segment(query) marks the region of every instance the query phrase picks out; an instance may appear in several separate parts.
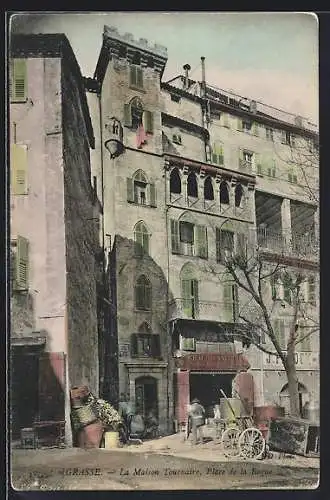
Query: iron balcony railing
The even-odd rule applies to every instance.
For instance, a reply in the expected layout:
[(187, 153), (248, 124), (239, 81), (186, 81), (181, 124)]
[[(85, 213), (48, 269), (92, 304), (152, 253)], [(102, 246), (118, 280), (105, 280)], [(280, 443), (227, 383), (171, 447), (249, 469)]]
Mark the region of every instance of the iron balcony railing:
[(232, 323), (237, 321), (237, 314), (235, 305), (231, 302), (204, 301), (193, 299), (174, 298), (169, 304), (169, 319), (186, 319), (207, 320)]
[(319, 248), (314, 235), (310, 234), (298, 235), (293, 234), (290, 238), (284, 238), (283, 234), (278, 232), (272, 232), (267, 229), (258, 227), (257, 230), (257, 236), (258, 246), (263, 249), (266, 249), (273, 252), (305, 258), (318, 259), (319, 253)]

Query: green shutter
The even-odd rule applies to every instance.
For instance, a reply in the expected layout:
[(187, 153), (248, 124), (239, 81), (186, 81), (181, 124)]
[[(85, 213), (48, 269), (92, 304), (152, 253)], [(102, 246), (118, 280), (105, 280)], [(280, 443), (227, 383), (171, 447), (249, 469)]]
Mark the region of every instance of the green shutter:
[(149, 253), (149, 235), (145, 233), (142, 233), (142, 246), (144, 254), (148, 255)]
[(177, 220), (171, 219), (171, 241), (172, 253), (174, 254), (178, 254), (180, 253), (179, 236), (179, 223)]
[(258, 163), (257, 166), (257, 175), (263, 175), (263, 168), (261, 163)]
[(133, 179), (131, 178), (127, 178), (127, 201), (130, 202), (134, 202), (134, 186)]
[(10, 160), (11, 168), (11, 177), (12, 193), (16, 195), (20, 195), (27, 194), (27, 145), (21, 145), (13, 144), (11, 147), (11, 156)]
[(152, 207), (156, 207), (156, 194), (155, 183), (154, 185), (153, 183), (149, 185), (150, 191), (150, 206)]
[(153, 133), (153, 114), (149, 111), (144, 111), (142, 117), (142, 121), (144, 129), (146, 133)]
[(253, 130), (253, 134), (257, 136), (259, 135), (259, 128), (258, 123), (254, 122), (253, 122), (252, 126)]
[(186, 317), (191, 318), (192, 318), (193, 314), (192, 290), (192, 281), (183, 279), (181, 282), (182, 304), (183, 312)]
[(233, 320), (233, 291), (232, 287), (233, 285), (229, 283), (224, 283), (223, 288), (223, 320), (226, 322), (232, 322)]
[(230, 123), (229, 114), (225, 113), (223, 113), (223, 121), (224, 127), (229, 128), (230, 128)]
[(132, 334), (131, 337), (131, 357), (136, 357), (137, 355), (137, 334)]
[(13, 64), (12, 79), (13, 77), (12, 84), (12, 90), (11, 88), (12, 96), (13, 101), (25, 101), (27, 97), (27, 89), (26, 66), (26, 59), (14, 59)]
[(309, 352), (311, 349), (311, 341), (310, 343), (311, 338), (307, 328), (305, 326), (304, 328), (305, 324), (302, 320), (299, 324), (299, 333), (300, 333), (299, 337), (301, 340), (298, 344), (299, 348), (298, 351), (305, 351)]
[(200, 226), (196, 225), (196, 230), (197, 250), (197, 254), (199, 257), (206, 258), (208, 257), (208, 253), (207, 234), (207, 230), (206, 226)]
[(20, 289), (24, 289), (24, 290), (28, 289), (29, 262), (29, 247), (28, 240), (21, 236), (17, 236), (17, 244), (16, 267), (16, 286)]
[(280, 319), (275, 319), (274, 322), (274, 332), (279, 344), (281, 349), (284, 350), (286, 349), (285, 328), (284, 320)]
[(242, 121), (241, 117), (240, 119), (239, 117), (237, 120), (237, 129), (241, 131), (243, 130)]
[(132, 125), (131, 107), (130, 104), (124, 104), (124, 126), (129, 127), (133, 126)]
[(159, 357), (161, 356), (160, 341), (160, 336), (156, 334), (152, 334), (154, 335), (151, 335), (151, 355), (154, 357)]
[(236, 253), (241, 256), (246, 257), (247, 248), (247, 244), (246, 235), (243, 233), (237, 233), (236, 238), (238, 239), (236, 240), (237, 244)]
[(192, 282), (192, 286), (193, 304), (194, 309), (193, 314), (194, 312), (193, 317), (196, 318), (199, 316), (199, 297), (198, 282), (197, 280), (193, 280)]

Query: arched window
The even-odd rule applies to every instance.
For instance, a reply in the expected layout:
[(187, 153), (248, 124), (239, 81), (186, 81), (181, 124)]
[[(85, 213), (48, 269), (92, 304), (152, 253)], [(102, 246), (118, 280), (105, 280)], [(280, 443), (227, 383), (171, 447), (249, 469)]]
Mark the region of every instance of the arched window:
[(145, 275), (141, 275), (137, 280), (135, 286), (135, 306), (137, 310), (151, 310), (151, 306), (152, 298), (151, 294), (152, 292), (151, 283)]
[(235, 189), (235, 206), (237, 207), (241, 207), (242, 200), (243, 196), (243, 189), (241, 185), (242, 184), (237, 184), (237, 185)]
[(147, 228), (143, 221), (139, 221), (136, 225), (134, 229), (135, 252), (137, 256), (141, 257), (146, 254), (149, 254), (149, 240), (150, 236)]
[(196, 175), (192, 172), (188, 175), (187, 184), (187, 192), (188, 196), (198, 198), (198, 191)]
[(213, 185), (211, 177), (207, 176), (204, 182), (204, 199), (207, 200), (214, 200), (214, 194)]
[(171, 171), (170, 178), (170, 192), (173, 193), (177, 194), (181, 194), (181, 180), (180, 175), (177, 168), (175, 168)]
[(136, 97), (134, 98), (133, 98), (130, 104), (132, 129), (136, 129), (142, 124), (143, 112), (143, 105), (140, 99)]
[(134, 186), (134, 202), (142, 205), (146, 205), (147, 203), (147, 199), (146, 201), (147, 195), (147, 179), (143, 171), (142, 170), (138, 170), (135, 174), (133, 178)]
[(199, 311), (198, 285), (197, 274), (194, 266), (190, 263), (186, 263), (182, 268), (180, 273), (181, 291), (181, 306), (184, 313), (185, 317), (190, 318), (197, 318)]
[(227, 183), (224, 181), (222, 181), (220, 185), (220, 204), (229, 204), (229, 192)]

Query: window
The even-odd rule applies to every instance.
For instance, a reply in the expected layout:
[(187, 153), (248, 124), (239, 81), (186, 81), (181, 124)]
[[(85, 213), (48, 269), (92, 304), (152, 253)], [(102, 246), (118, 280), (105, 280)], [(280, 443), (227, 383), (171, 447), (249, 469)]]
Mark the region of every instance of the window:
[(228, 205), (229, 203), (229, 192), (227, 183), (224, 181), (222, 181), (220, 185), (220, 204), (223, 205)]
[(189, 351), (195, 351), (196, 349), (196, 343), (194, 338), (184, 337), (183, 338), (180, 334), (180, 350)]
[(237, 185), (235, 189), (235, 207), (241, 207), (242, 200), (244, 192), (242, 187), (241, 184), (237, 184)]
[(252, 129), (252, 122), (251, 120), (247, 120), (243, 119), (242, 122), (242, 130), (245, 132), (250, 132)]
[(263, 176), (263, 165), (260, 163), (258, 163), (257, 166), (257, 175)]
[(198, 198), (198, 189), (196, 175), (192, 172), (188, 175), (187, 184), (187, 195), (196, 198)]
[(276, 165), (275, 160), (272, 160), (271, 164), (267, 167), (267, 175), (272, 178), (275, 178), (276, 176)]
[(214, 200), (214, 194), (213, 185), (211, 177), (207, 176), (204, 182), (204, 199), (209, 201)]
[(158, 358), (161, 356), (160, 343), (160, 336), (155, 334), (149, 333), (139, 333), (135, 334), (132, 334), (131, 339), (131, 357), (147, 357)]
[(155, 184), (148, 182), (147, 178), (145, 174), (142, 170), (138, 170), (133, 176), (133, 178), (127, 178), (127, 202), (134, 203), (142, 205), (147, 205), (151, 207), (157, 207), (156, 198), (156, 191)]
[(296, 346), (296, 350), (298, 351), (307, 352), (311, 351), (311, 340), (310, 327), (307, 326), (305, 321), (299, 319), (298, 324), (299, 328), (298, 329), (298, 337)]
[(182, 140), (181, 135), (178, 134), (174, 134), (172, 137), (172, 142), (176, 144), (180, 145), (182, 144)]
[(194, 267), (189, 263), (184, 265), (181, 271), (180, 276), (181, 285), (182, 307), (184, 314), (187, 318), (192, 318), (194, 319), (198, 317), (199, 309), (198, 286), (198, 281), (197, 281)]
[(294, 146), (295, 144), (295, 138), (293, 134), (291, 132), (287, 131), (282, 131), (282, 138), (281, 140), (282, 144), (291, 145), (289, 146)]
[(22, 291), (29, 289), (29, 243), (27, 239), (21, 236), (18, 236), (16, 242), (16, 253), (14, 256), (12, 264), (14, 273), (13, 280), (13, 289)]
[(286, 283), (286, 281), (284, 278), (283, 287), (283, 298), (287, 303), (291, 305), (292, 303), (292, 291), (291, 287), (289, 283)]
[(153, 114), (149, 111), (144, 109), (142, 101), (139, 98), (135, 97), (129, 103), (124, 105), (124, 126), (125, 126), (134, 130), (141, 130), (146, 133), (151, 134), (153, 133)]
[(181, 97), (180, 96), (175, 94), (171, 94), (171, 100), (178, 103), (181, 101)]
[(238, 320), (239, 310), (238, 293), (238, 289), (237, 284), (233, 283), (227, 283), (229, 282), (223, 284), (223, 320), (230, 323)]
[(219, 165), (223, 165), (224, 163), (224, 159), (223, 146), (221, 143), (217, 142), (215, 142), (212, 147), (212, 163), (218, 164)]
[(10, 100), (16, 102), (26, 102), (27, 96), (27, 78), (26, 63), (26, 59), (13, 59), (10, 64), (10, 68), (9, 69), (10, 73), (9, 78), (9, 92)]
[(245, 171), (251, 172), (253, 168), (254, 160), (254, 153), (250, 151), (244, 150), (240, 150), (240, 154), (239, 163), (240, 170)]
[(284, 350), (286, 349), (285, 327), (285, 324), (283, 319), (275, 319), (274, 321), (273, 328), (275, 336), (278, 342), (281, 349)]
[(150, 282), (145, 275), (141, 275), (137, 280), (135, 286), (135, 306), (137, 310), (151, 310), (151, 293), (152, 291)]
[(187, 221), (179, 221), (172, 219), (171, 222), (171, 234), (172, 252), (173, 254), (192, 255), (207, 259), (208, 254), (207, 230), (206, 226), (200, 226)]
[(135, 87), (141, 89), (143, 89), (143, 71), (141, 67), (136, 65), (131, 65), (130, 68), (130, 86)]
[(177, 194), (181, 194), (181, 180), (179, 172), (177, 168), (175, 168), (171, 171), (170, 178), (170, 192), (173, 193)]
[(266, 127), (266, 139), (270, 141), (274, 141), (274, 133), (272, 128), (270, 128)]
[(141, 221), (136, 224), (134, 231), (135, 249), (135, 255), (139, 257), (141, 257), (144, 255), (148, 255), (149, 253), (149, 240), (150, 236), (146, 226), (143, 221)]
[(211, 109), (210, 114), (210, 118), (213, 120), (220, 120), (221, 116), (221, 115), (220, 111), (213, 109)]
[(216, 258), (217, 262), (225, 263), (227, 258), (233, 255), (234, 251), (234, 232), (229, 230), (224, 229), (216, 228)]
[(316, 306), (316, 290), (315, 277), (313, 276), (309, 276), (307, 282), (307, 299), (310, 304), (314, 306)]
[(27, 177), (27, 145), (12, 144), (11, 147), (10, 161), (11, 179), (11, 193), (15, 195), (23, 195), (28, 194)]
[(293, 174), (293, 170), (289, 170), (288, 175), (288, 182), (292, 183), (293, 184), (297, 184), (298, 180), (297, 182), (297, 176), (294, 172)]

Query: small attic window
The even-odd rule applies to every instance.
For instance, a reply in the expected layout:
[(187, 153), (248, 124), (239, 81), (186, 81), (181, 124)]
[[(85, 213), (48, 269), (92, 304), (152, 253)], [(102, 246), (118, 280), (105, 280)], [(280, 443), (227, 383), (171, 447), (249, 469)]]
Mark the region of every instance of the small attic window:
[(171, 94), (171, 100), (175, 102), (180, 102), (181, 98), (180, 96), (175, 94)]

